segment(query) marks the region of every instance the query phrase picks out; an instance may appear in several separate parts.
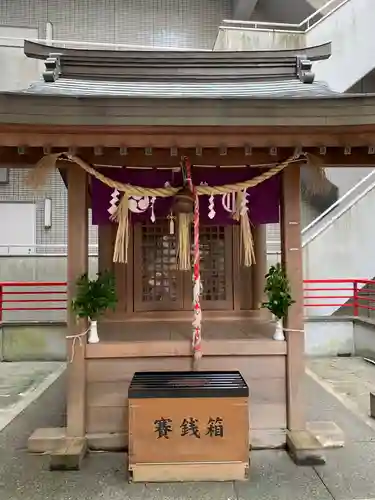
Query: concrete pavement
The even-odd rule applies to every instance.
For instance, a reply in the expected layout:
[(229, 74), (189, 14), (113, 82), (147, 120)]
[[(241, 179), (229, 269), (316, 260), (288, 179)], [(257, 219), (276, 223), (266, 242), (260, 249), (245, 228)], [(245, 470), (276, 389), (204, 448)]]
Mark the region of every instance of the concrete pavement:
[(307, 376), (305, 380), (309, 420), (335, 421), (345, 433), (346, 445), (341, 449), (327, 451), (327, 465), (320, 467), (296, 467), (284, 451), (253, 451), (251, 457), (251, 480), (245, 483), (171, 484), (127, 484), (124, 455), (120, 453), (114, 454), (93, 453), (88, 456), (80, 472), (49, 472), (48, 467), (48, 457), (32, 456), (25, 451), (28, 436), (36, 427), (62, 426), (64, 417), (64, 374), (59, 378), (37, 399), (0, 433), (0, 500), (7, 500), (121, 500), (189, 500), (314, 500), (359, 500), (375, 498), (375, 430), (366, 423), (355, 409), (357, 403), (354, 396), (352, 401), (353, 407), (350, 411), (342, 394), (335, 398), (334, 374), (340, 371), (342, 378), (359, 377), (363, 361), (357, 360), (352, 364), (335, 370), (330, 364), (324, 368), (327, 359), (309, 365), (314, 378)]
[(65, 369), (65, 363), (47, 362), (14, 362), (10, 363), (2, 362), (0, 365), (0, 431), (5, 427), (33, 401), (39, 397), (49, 386), (55, 382)]

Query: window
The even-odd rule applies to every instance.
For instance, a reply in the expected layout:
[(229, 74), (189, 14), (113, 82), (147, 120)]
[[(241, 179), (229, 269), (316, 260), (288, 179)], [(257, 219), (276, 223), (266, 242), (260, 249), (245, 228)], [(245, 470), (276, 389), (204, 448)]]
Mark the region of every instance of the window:
[(35, 252), (36, 232), (36, 205), (33, 203), (0, 203), (0, 255), (27, 255)]

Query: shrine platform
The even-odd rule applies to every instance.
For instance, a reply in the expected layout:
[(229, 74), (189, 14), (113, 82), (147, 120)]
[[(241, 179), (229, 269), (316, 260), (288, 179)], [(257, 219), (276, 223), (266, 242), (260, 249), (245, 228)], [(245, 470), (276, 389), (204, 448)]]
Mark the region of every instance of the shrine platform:
[[(190, 342), (192, 337), (191, 312), (177, 313), (156, 313), (142, 313), (142, 320), (135, 317), (122, 321), (101, 321), (98, 326), (100, 344), (87, 344), (86, 353), (86, 358), (116, 357), (153, 356), (165, 356), (174, 355), (191, 356), (191, 350)], [(236, 318), (227, 314), (222, 314), (218, 311), (204, 312), (204, 318), (202, 328), (202, 343), (204, 355), (222, 355), (231, 353), (241, 355), (286, 355), (286, 342), (275, 342), (272, 338), (275, 328), (274, 323), (265, 318), (261, 318), (258, 312), (250, 313), (245, 316)]]
[[(86, 345), (86, 432), (88, 437), (101, 435), (99, 448), (109, 449), (127, 446), (127, 390), (135, 371), (180, 371), (192, 369), (191, 328), (188, 311), (184, 320), (171, 317), (167, 321), (154, 313), (147, 319), (147, 313), (142, 314), (142, 321), (104, 321), (99, 326), (100, 343)], [(195, 369), (202, 370), (239, 370), (250, 388), (250, 441), (253, 447), (272, 448), (285, 444), (286, 414), (286, 363), (287, 341), (273, 341), (274, 324), (255, 315), (235, 320), (217, 312), (203, 321), (202, 336), (202, 358)]]

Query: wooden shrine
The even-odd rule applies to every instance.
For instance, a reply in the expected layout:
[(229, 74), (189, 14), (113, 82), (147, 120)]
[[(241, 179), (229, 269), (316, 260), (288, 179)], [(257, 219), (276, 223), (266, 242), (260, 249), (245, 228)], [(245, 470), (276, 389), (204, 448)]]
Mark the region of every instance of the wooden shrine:
[[(68, 314), (67, 419), (64, 429), (37, 429), (29, 440), (30, 451), (52, 453), (56, 467), (75, 451), (77, 468), (85, 449), (128, 449), (128, 388), (135, 372), (219, 371), (239, 371), (250, 388), (250, 435), (253, 448), (273, 447), (293, 443), (293, 434), (305, 430), (303, 382), (304, 370), (304, 340), (300, 197), (300, 169), (318, 170), (325, 166), (375, 166), (375, 96), (334, 94), (325, 84), (315, 81), (310, 61), (329, 57), (330, 44), (296, 51), (262, 52), (137, 52), (78, 50), (25, 42), (26, 56), (46, 60), (43, 78), (23, 91), (0, 93), (0, 164), (25, 169), (57, 167), (68, 189), (68, 268), (69, 298), (74, 298), (76, 280), (88, 267), (88, 209), (99, 229), (99, 270), (113, 269), (116, 277), (118, 301), (116, 310), (99, 321), (99, 343), (88, 344), (72, 313)], [(199, 240), (201, 281), (199, 357), (193, 361), (197, 344), (192, 338), (192, 271), (177, 268), (178, 231), (171, 232), (168, 204), (158, 199), (181, 187), (181, 164), (188, 159), (200, 211)], [(291, 284), (293, 303), (285, 325), (285, 341), (273, 341), (274, 325), (260, 307), (263, 300), (264, 278), (267, 271), (265, 224), (280, 221), (282, 262)], [(108, 212), (118, 190), (121, 197), (128, 190), (127, 218), (113, 221)], [(224, 206), (234, 190), (249, 202), (231, 222)], [(245, 265), (243, 231), (248, 221), (253, 245), (252, 265)], [(221, 192), (228, 183), (237, 187)], [(213, 203), (217, 214), (210, 218)]]

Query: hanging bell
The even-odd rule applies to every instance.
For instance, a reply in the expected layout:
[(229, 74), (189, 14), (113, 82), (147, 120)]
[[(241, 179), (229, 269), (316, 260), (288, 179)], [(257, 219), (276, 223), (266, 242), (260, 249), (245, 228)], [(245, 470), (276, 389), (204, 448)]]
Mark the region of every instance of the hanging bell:
[(181, 213), (186, 214), (192, 214), (194, 211), (194, 195), (190, 189), (186, 186), (176, 193), (173, 204), (173, 210), (176, 215)]

